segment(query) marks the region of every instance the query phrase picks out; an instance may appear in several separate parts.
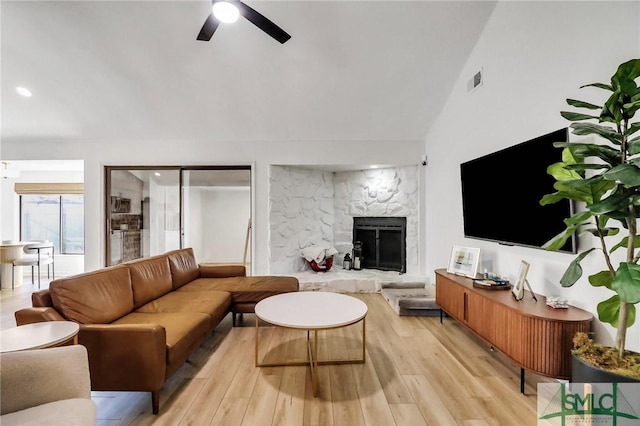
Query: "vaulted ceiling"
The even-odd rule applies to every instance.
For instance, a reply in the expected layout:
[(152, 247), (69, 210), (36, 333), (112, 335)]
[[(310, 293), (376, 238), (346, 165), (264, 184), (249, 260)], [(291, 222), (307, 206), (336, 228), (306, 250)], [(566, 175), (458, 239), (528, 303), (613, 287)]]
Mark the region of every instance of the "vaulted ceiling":
[[(245, 1), (293, 36), (282, 46), (245, 19), (220, 26), (209, 43), (195, 39), (210, 10), (211, 1), (5, 1), (0, 2), (1, 31), (2, 135), (4, 142), (46, 138), (72, 140), (157, 138), (238, 141), (422, 141), (448, 96), (496, 3), (477, 1)], [(25, 99), (15, 92), (17, 85), (29, 88), (34, 96)]]

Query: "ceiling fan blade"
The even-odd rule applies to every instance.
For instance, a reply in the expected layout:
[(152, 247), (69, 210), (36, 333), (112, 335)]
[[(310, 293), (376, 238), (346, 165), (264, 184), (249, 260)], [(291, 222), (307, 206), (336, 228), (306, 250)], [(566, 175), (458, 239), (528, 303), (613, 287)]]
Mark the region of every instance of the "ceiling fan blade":
[(197, 37), (197, 40), (204, 41), (208, 41), (211, 39), (219, 24), (219, 21), (211, 13), (207, 18), (200, 31)]
[(282, 44), (289, 40), (291, 36), (274, 23), (249, 6), (240, 1), (236, 3), (241, 14), (252, 23), (272, 37)]

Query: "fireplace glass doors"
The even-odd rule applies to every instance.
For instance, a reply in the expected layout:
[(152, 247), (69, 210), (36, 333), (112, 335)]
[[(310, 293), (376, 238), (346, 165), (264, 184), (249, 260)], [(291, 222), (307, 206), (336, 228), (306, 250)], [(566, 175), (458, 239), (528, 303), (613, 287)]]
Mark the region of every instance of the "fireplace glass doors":
[(358, 241), (362, 242), (363, 254), (363, 258), (362, 267), (366, 269), (372, 269), (396, 271), (402, 273), (406, 272), (406, 217), (354, 217), (353, 238), (353, 242)]

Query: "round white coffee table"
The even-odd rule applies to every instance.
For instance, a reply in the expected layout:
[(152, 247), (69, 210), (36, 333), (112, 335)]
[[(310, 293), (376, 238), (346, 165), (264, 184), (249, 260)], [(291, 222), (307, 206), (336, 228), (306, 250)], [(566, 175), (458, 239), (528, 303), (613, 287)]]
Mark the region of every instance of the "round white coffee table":
[[(302, 292), (285, 293), (269, 297), (257, 303), (255, 307), (256, 323), (255, 346), (255, 366), (260, 367), (291, 366), (310, 365), (314, 396), (317, 396), (318, 381), (317, 366), (331, 364), (352, 364), (365, 362), (365, 347), (366, 339), (365, 319), (368, 309), (366, 304), (355, 297), (337, 293), (327, 292)], [(259, 320), (281, 327), (306, 330), (309, 359), (305, 362), (259, 363)], [(362, 355), (360, 359), (352, 360), (318, 360), (318, 331), (343, 327), (362, 321)], [(313, 340), (309, 337), (313, 330)]]
[(0, 352), (2, 353), (51, 347), (75, 337), (80, 329), (77, 323), (69, 321), (46, 321), (18, 326), (0, 331)]

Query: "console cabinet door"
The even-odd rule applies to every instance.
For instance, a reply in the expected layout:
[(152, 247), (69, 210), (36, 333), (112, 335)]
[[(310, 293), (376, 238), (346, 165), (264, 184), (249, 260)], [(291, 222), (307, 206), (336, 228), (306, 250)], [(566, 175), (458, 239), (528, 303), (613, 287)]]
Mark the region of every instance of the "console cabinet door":
[(440, 306), (450, 315), (477, 333), (484, 336), (492, 336), (493, 332), (492, 321), (489, 320), (492, 308), (491, 303), (479, 294), (453, 281), (438, 275), (436, 278), (436, 303)]
[(489, 340), (493, 337), (493, 324), (495, 324), (492, 318), (493, 303), (482, 295), (473, 291), (469, 291), (465, 289), (466, 295), (466, 325), (478, 334)]
[(436, 303), (446, 312), (457, 320), (466, 324), (467, 322), (467, 311), (468, 295), (465, 288), (446, 278), (436, 274)]

